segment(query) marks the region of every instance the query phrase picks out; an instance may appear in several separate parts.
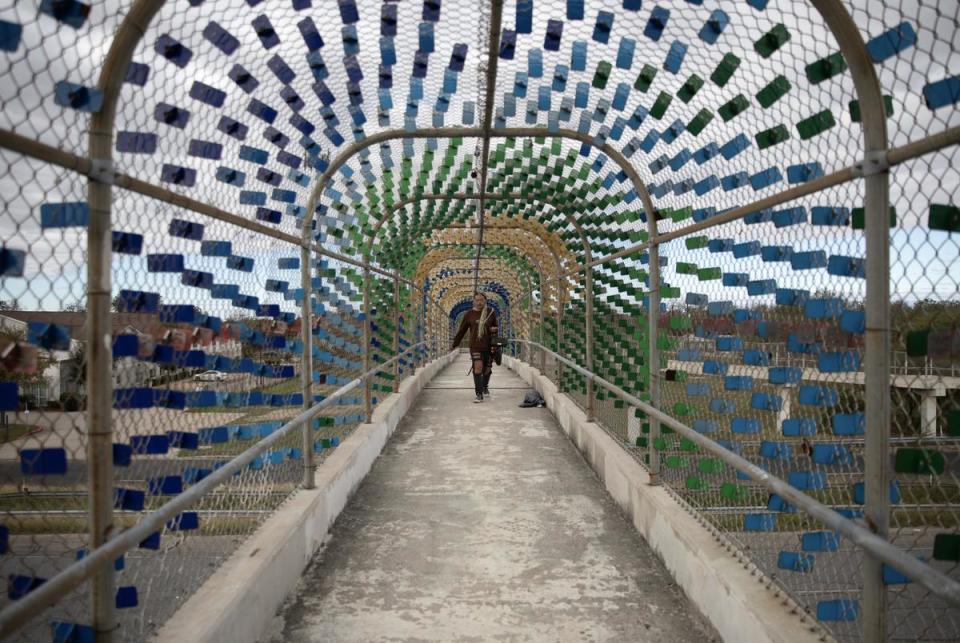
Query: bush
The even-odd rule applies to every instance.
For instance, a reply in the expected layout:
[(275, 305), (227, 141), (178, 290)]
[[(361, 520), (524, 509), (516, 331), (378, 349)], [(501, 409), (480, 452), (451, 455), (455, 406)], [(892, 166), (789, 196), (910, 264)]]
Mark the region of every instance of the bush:
[(85, 408), (85, 398), (73, 393), (63, 393), (60, 397), (60, 405), (62, 405), (62, 409), (67, 412), (76, 412)]

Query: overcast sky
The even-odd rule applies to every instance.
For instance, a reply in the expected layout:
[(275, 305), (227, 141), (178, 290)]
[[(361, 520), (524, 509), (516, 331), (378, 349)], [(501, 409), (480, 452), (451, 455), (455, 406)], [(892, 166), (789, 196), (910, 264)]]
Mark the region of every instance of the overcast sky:
[[(698, 137), (686, 132), (630, 159), (644, 180), (655, 185), (747, 173), (816, 161), (829, 173), (860, 158), (860, 125), (851, 122), (847, 104), (854, 96), (848, 73), (813, 86), (805, 77), (805, 66), (838, 50), (814, 9), (801, 2), (773, 2), (761, 13), (744, 2), (645, 2), (640, 12), (623, 11), (621, 2), (586, 2), (585, 20), (567, 20), (565, 1), (536, 0), (531, 33), (518, 35), (515, 59), (499, 61), (495, 107), (508, 126), (525, 126), (531, 107), (537, 124), (545, 126), (566, 100), (573, 102), (578, 82), (590, 84), (600, 63), (613, 64), (605, 90), (590, 88), (586, 110), (576, 107), (565, 127), (577, 129), (585, 117), (591, 134), (610, 130), (641, 106), (650, 109), (661, 90), (674, 95), (694, 72), (707, 82), (688, 105), (675, 98), (662, 121), (648, 116), (635, 132), (628, 126), (613, 145), (621, 150), (676, 121), (688, 124), (704, 107), (712, 111), (741, 93), (752, 103), (748, 111), (725, 124), (718, 115)], [(290, 168), (277, 161), (278, 146), (263, 139), (268, 125), (246, 112), (253, 97), (279, 112), (272, 127), (290, 139), (284, 150), (302, 157), (301, 134), (289, 121), (294, 111), (282, 102), (282, 85), (268, 63), (277, 54), (295, 74), (288, 87), (305, 101), (299, 114), (318, 127), (310, 137), (331, 157), (339, 151), (325, 135), (306, 48), (297, 24), (309, 15), (326, 43), (319, 53), (330, 72), (324, 82), (336, 98), (328, 113), (338, 119), (337, 131), (349, 144), (355, 137), (347, 89), (341, 15), (335, 2), (319, 2), (298, 12), (288, 0), (268, 0), (252, 8), (243, 0), (216, 0), (192, 7), (185, 1), (171, 2), (160, 12), (133, 58), (151, 68), (145, 86), (126, 85), (121, 96), (117, 130), (159, 135), (155, 155), (116, 154), (120, 170), (157, 183), (165, 162), (197, 170), (196, 185), (184, 193), (254, 219), (257, 207), (239, 204), (239, 188), (214, 180), (221, 165), (246, 174), (245, 190), (267, 191), (268, 207), (285, 212), (289, 204), (268, 200), (274, 187), (256, 181), (259, 165), (239, 159), (241, 144), (269, 151), (266, 168), (284, 176), (279, 187), (296, 193), (295, 206), (305, 206), (311, 188), (290, 179)], [(86, 115), (54, 104), (54, 85), (63, 80), (91, 86), (127, 2), (101, 2), (80, 29), (64, 26), (20, 2), (0, 7), (0, 20), (24, 25), (23, 39), (0, 73), (3, 127), (79, 153), (86, 149)], [(0, 230), (9, 248), (28, 248), (27, 278), (0, 280), (0, 299), (17, 298), (25, 307), (55, 308), (83, 297), (85, 239), (81, 229), (39, 230), (41, 204), (85, 200), (85, 182), (68, 172), (55, 171), (3, 151), (0, 158), (4, 207)], [(960, 73), (957, 2), (905, 0), (882, 10), (871, 0), (848, 3), (867, 40), (907, 20), (918, 34), (917, 45), (876, 66), (885, 93), (893, 97), (894, 115), (889, 121), (891, 143), (896, 146), (960, 123), (954, 105), (931, 111), (921, 101), (923, 85)], [(960, 257), (957, 238), (925, 229), (930, 203), (957, 203), (957, 152), (950, 149), (894, 171), (891, 199), (898, 212), (898, 228), (892, 232), (892, 289), (898, 296), (956, 298), (958, 279), (947, 271)], [(297, 254), (277, 242), (208, 221), (207, 239), (232, 241), (233, 252), (256, 259), (253, 273), (227, 270), (223, 258), (199, 257), (199, 243), (167, 235), (172, 217), (201, 221), (201, 216), (116, 190), (114, 228), (145, 234), (144, 253), (184, 253), (189, 268), (213, 271), (218, 282), (237, 283), (243, 292), (295, 309), (278, 294), (261, 293), (268, 279), (297, 281), (296, 272), (278, 270), (276, 259)], [(432, 126), (441, 94), (450, 102), (442, 125), (463, 125), (465, 104), (474, 103), (474, 125), (479, 122), (477, 65), (486, 51), (473, 0), (444, 0), (415, 118), (417, 127)], [(777, 281), (780, 287), (833, 288), (855, 297), (863, 292), (862, 280), (829, 276), (825, 270), (795, 272), (786, 264), (685, 249), (680, 240), (663, 248), (666, 257)], [(862, 233), (845, 227), (746, 225), (736, 222), (710, 232), (710, 236), (858, 257), (863, 255)], [(339, 194), (351, 214), (368, 181), (378, 184), (387, 157), (397, 167), (404, 156), (414, 156), (414, 182), (426, 148), (436, 147), (435, 169), (450, 142), (394, 141), (351, 160), (321, 204), (331, 206), (330, 194)], [(400, 2), (389, 110), (384, 113), (391, 128), (404, 128), (422, 19), (421, 2)], [(365, 136), (379, 131), (380, 1), (359, 2), (358, 42)], [(649, 164), (660, 157), (671, 158), (685, 148), (694, 153), (711, 141), (721, 145), (742, 132), (748, 137), (783, 123), (792, 140), (760, 152), (755, 144), (730, 162), (721, 158), (654, 173)], [(209, 299), (203, 290), (179, 288), (175, 277), (147, 274), (144, 255), (115, 262), (114, 287), (159, 290), (226, 314), (232, 307)], [(728, 192), (718, 189), (702, 196), (669, 192), (657, 199), (657, 207), (731, 208), (786, 188), (785, 181), (756, 192), (749, 186)], [(664, 279), (689, 291), (751, 304), (743, 291), (675, 274), (671, 265), (664, 272)], [(856, 207), (862, 203), (861, 185), (853, 183), (790, 205)], [(792, 39), (768, 60), (753, 52), (753, 42), (779, 22), (786, 26)], [(800, 141), (795, 123), (828, 108), (838, 125), (809, 141)], [(794, 90), (767, 110), (753, 96), (777, 74), (786, 75)], [(166, 33), (193, 52), (183, 69), (156, 54), (153, 44)], [(213, 20), (238, 40), (238, 48), (229, 56), (204, 39), (201, 31)], [(183, 130), (156, 122), (153, 112), (161, 101), (191, 111)], [(576, 42), (587, 43), (585, 70), (569, 70), (564, 90), (552, 90), (557, 65), (570, 66)], [(451, 95), (442, 91), (454, 45), (467, 44), (467, 58)], [(743, 61), (730, 82), (722, 88), (708, 80), (723, 56), (732, 53)], [(206, 106), (188, 95), (196, 80), (226, 93), (223, 107)], [(730, 22), (712, 45), (698, 36), (707, 19), (722, 7)], [(260, 14), (268, 16), (280, 42), (266, 51), (250, 24)], [(643, 34), (655, 6), (672, 11), (662, 36), (655, 42)], [(186, 154), (191, 139), (220, 143), (223, 158), (211, 161)], [(532, 50), (541, 51), (543, 77), (527, 77), (527, 97), (514, 96), (517, 77), (530, 71)], [(215, 129), (222, 116), (234, 118), (250, 128), (242, 143)], [(237, 63), (260, 82), (249, 95), (226, 76)], [(679, 74), (663, 69), (667, 53), (676, 41), (688, 46)], [(606, 45), (593, 38), (599, 10), (616, 14)], [(548, 20), (564, 21), (558, 52), (543, 50)], [(646, 93), (632, 88), (644, 63), (659, 70)], [(628, 70), (615, 66), (626, 38), (635, 41), (635, 54)], [(516, 2), (506, 2), (503, 27), (516, 27)], [(622, 111), (610, 106), (620, 83), (629, 89)], [(277, 229), (296, 233), (297, 218), (286, 213)], [(640, 208), (636, 202), (614, 204), (607, 214)], [(603, 179), (619, 169), (608, 160), (597, 174)], [(477, 141), (466, 139), (459, 152), (471, 156)], [(550, 104), (544, 109), (537, 103), (543, 85)], [(623, 193), (630, 187), (616, 182), (609, 191)], [(356, 252), (326, 237), (334, 249)], [(309, 180), (317, 175), (311, 168), (300, 167)], [(592, 151), (583, 161), (593, 163), (599, 156)], [(580, 145), (564, 141), (564, 151)]]

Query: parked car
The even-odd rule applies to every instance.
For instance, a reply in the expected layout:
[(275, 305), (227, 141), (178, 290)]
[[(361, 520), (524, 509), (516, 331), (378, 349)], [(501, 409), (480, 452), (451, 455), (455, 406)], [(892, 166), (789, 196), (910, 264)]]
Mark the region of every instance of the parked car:
[(193, 381), (206, 381), (221, 382), (227, 380), (227, 374), (216, 370), (210, 370), (193, 376)]

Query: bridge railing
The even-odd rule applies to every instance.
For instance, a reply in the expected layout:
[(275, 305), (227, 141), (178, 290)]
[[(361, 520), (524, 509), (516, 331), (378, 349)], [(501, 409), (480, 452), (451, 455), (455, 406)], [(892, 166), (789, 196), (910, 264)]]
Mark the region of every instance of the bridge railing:
[[(196, 520), (196, 513), (189, 511), (224, 487), (234, 494), (258, 493), (255, 472), (261, 468), (266, 458), (299, 430), (312, 434), (312, 423), (325, 409), (340, 402), (343, 398), (377, 377), (405, 357), (429, 347), (429, 342), (420, 342), (358, 376), (339, 388), (236, 456), (224, 461), (214, 470), (186, 490), (152, 511), (143, 515), (131, 526), (117, 534), (106, 543), (88, 552), (84, 556), (0, 611), (0, 639), (8, 639), (49, 608), (69, 598), (72, 591), (99, 573), (111, 569), (130, 551), (153, 539), (159, 540), (161, 532), (172, 530), (173, 526)], [(70, 636), (84, 637), (75, 626), (57, 633), (64, 640), (73, 640)], [(304, 468), (316, 468), (312, 458), (298, 458)], [(312, 480), (312, 471), (304, 474), (300, 487), (307, 487), (306, 480)], [(220, 511), (230, 517), (241, 513), (225, 507)], [(261, 477), (259, 486), (269, 485), (269, 481)], [(297, 487), (291, 487), (285, 494), (293, 493)], [(176, 577), (168, 580), (176, 584)]]
[[(552, 365), (547, 372), (556, 372), (557, 365), (562, 365), (628, 405), (630, 412), (637, 411), (648, 419), (659, 422), (662, 433), (675, 433), (688, 443), (684, 451), (713, 457), (736, 473), (736, 479), (750, 481), (764, 491), (764, 500), (774, 499), (778, 502), (777, 511), (794, 513), (798, 520), (771, 546), (758, 539), (743, 539), (744, 533), (723, 516), (738, 519), (743, 514), (760, 525), (758, 532), (772, 531), (774, 526), (763, 527), (764, 517), (771, 515), (767, 501), (758, 506), (718, 502), (696, 502), (683, 487), (683, 480), (666, 475), (659, 479), (686, 508), (703, 519), (703, 523), (732, 547), (745, 563), (763, 572), (770, 566), (809, 572), (814, 568), (814, 555), (788, 551), (799, 531), (805, 531), (806, 540), (802, 547), (807, 552), (836, 552), (846, 558), (869, 554), (884, 562), (887, 578), (917, 583), (938, 601), (931, 609), (960, 611), (960, 582), (907, 551), (899, 544), (879, 537), (848, 510), (826, 504), (820, 499), (800, 490), (794, 480), (788, 482), (674, 417), (538, 342), (526, 340), (514, 340), (526, 348), (520, 357), (538, 369), (545, 361)], [(828, 576), (818, 576), (805, 588), (778, 578), (771, 578), (769, 582), (778, 584), (804, 610), (804, 594), (837, 591), (823, 585)], [(638, 442), (627, 442), (621, 427), (612, 428), (600, 418), (598, 422), (617, 437), (625, 449), (649, 469), (651, 450), (640, 447)], [(840, 604), (839, 610), (855, 611), (853, 606)], [(857, 593), (854, 588), (848, 579), (847, 593)], [(820, 560), (816, 565), (829, 567), (830, 561)], [(773, 561), (763, 560), (768, 556), (781, 559)]]

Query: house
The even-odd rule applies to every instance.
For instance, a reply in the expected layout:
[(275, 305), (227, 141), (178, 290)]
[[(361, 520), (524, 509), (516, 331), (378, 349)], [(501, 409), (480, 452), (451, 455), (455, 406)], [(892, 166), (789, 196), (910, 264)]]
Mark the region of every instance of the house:
[[(39, 311), (3, 311), (0, 315), (0, 334), (14, 335), (26, 337), (28, 324), (34, 322), (57, 325), (66, 329), (70, 339), (70, 351), (44, 351), (45, 355), (54, 360), (43, 372), (44, 384), (35, 386), (30, 390), (22, 390), (20, 394), (33, 398), (34, 403), (40, 405), (52, 400), (59, 400), (63, 394), (83, 395), (85, 378), (81, 364), (86, 338), (86, 316), (85, 312)], [(161, 323), (158, 315), (139, 313), (111, 313), (111, 335), (134, 335), (161, 341), (174, 325)], [(161, 364), (130, 357), (124, 357), (113, 361), (113, 386), (120, 388), (152, 385), (164, 372)], [(241, 343), (237, 340), (216, 337), (202, 349), (209, 354), (217, 354), (235, 358), (241, 356)], [(0, 351), (5, 347), (0, 339)]]

